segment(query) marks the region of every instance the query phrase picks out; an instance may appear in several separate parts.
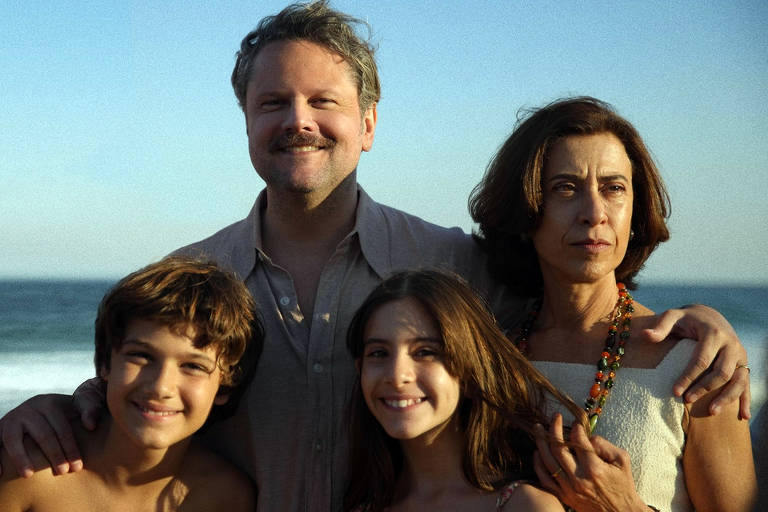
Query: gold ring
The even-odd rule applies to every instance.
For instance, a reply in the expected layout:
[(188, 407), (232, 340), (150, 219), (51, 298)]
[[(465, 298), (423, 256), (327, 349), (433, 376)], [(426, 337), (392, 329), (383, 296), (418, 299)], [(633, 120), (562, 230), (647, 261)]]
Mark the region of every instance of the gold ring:
[(552, 478), (554, 478), (556, 479), (563, 470), (564, 469), (560, 466), (554, 473), (551, 473)]
[(747, 369), (748, 373), (751, 373), (750, 367), (746, 364), (738, 364), (735, 369), (736, 370), (743, 368)]

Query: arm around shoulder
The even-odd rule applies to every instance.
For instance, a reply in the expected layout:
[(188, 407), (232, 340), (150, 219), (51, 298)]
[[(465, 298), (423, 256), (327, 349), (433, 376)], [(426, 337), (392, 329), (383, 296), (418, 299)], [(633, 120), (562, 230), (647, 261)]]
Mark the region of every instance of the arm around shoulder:
[(698, 401), (690, 405), (687, 438), (683, 458), (683, 465), (686, 483), (691, 501), (698, 511), (717, 511), (721, 512), (751, 510), (756, 497), (757, 487), (748, 422), (739, 418), (739, 403), (735, 402), (725, 405), (719, 415), (711, 416), (708, 411), (710, 401), (716, 397), (721, 390), (717, 389), (710, 392)]

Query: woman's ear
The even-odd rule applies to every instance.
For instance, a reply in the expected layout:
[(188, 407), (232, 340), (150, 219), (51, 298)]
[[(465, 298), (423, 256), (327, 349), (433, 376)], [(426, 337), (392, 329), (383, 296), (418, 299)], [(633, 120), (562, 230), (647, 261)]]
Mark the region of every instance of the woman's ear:
[(220, 406), (225, 404), (228, 402), (230, 395), (227, 393), (220, 393), (222, 394), (217, 394), (214, 399), (214, 405), (218, 405)]

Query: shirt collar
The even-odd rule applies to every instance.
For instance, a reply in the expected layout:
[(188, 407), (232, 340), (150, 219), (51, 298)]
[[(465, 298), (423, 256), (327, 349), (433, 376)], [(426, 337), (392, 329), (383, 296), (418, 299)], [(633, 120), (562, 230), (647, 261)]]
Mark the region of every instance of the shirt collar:
[[(382, 279), (391, 273), (390, 241), (389, 232), (380, 204), (372, 200), (358, 183), (358, 202), (356, 210), (355, 224), (349, 236), (357, 235), (363, 256), (375, 272)], [(257, 261), (269, 257), (263, 250), (263, 241), (261, 227), (267, 199), (266, 189), (262, 189), (247, 218), (248, 232), (250, 236), (249, 251), (237, 258), (233, 258), (233, 269), (241, 276), (249, 275)]]

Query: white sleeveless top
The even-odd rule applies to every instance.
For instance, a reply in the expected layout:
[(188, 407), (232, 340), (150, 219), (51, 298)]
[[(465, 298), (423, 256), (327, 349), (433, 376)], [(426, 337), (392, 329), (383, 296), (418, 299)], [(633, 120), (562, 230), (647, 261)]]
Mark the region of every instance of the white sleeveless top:
[[(685, 441), (682, 425), (684, 406), (682, 399), (672, 396), (673, 384), (689, 362), (696, 342), (686, 339), (678, 341), (656, 368), (621, 368), (617, 373), (614, 386), (597, 423), (594, 433), (627, 451), (631, 459), (631, 467), (637, 491), (646, 503), (664, 511), (692, 511), (693, 507), (689, 500), (683, 474), (682, 457)], [(571, 397), (577, 405), (582, 406), (594, 381), (596, 365), (539, 361), (531, 362), (540, 371), (559, 389)], [(563, 413), (566, 425), (573, 421), (573, 416), (565, 410), (554, 407), (555, 411)]]

